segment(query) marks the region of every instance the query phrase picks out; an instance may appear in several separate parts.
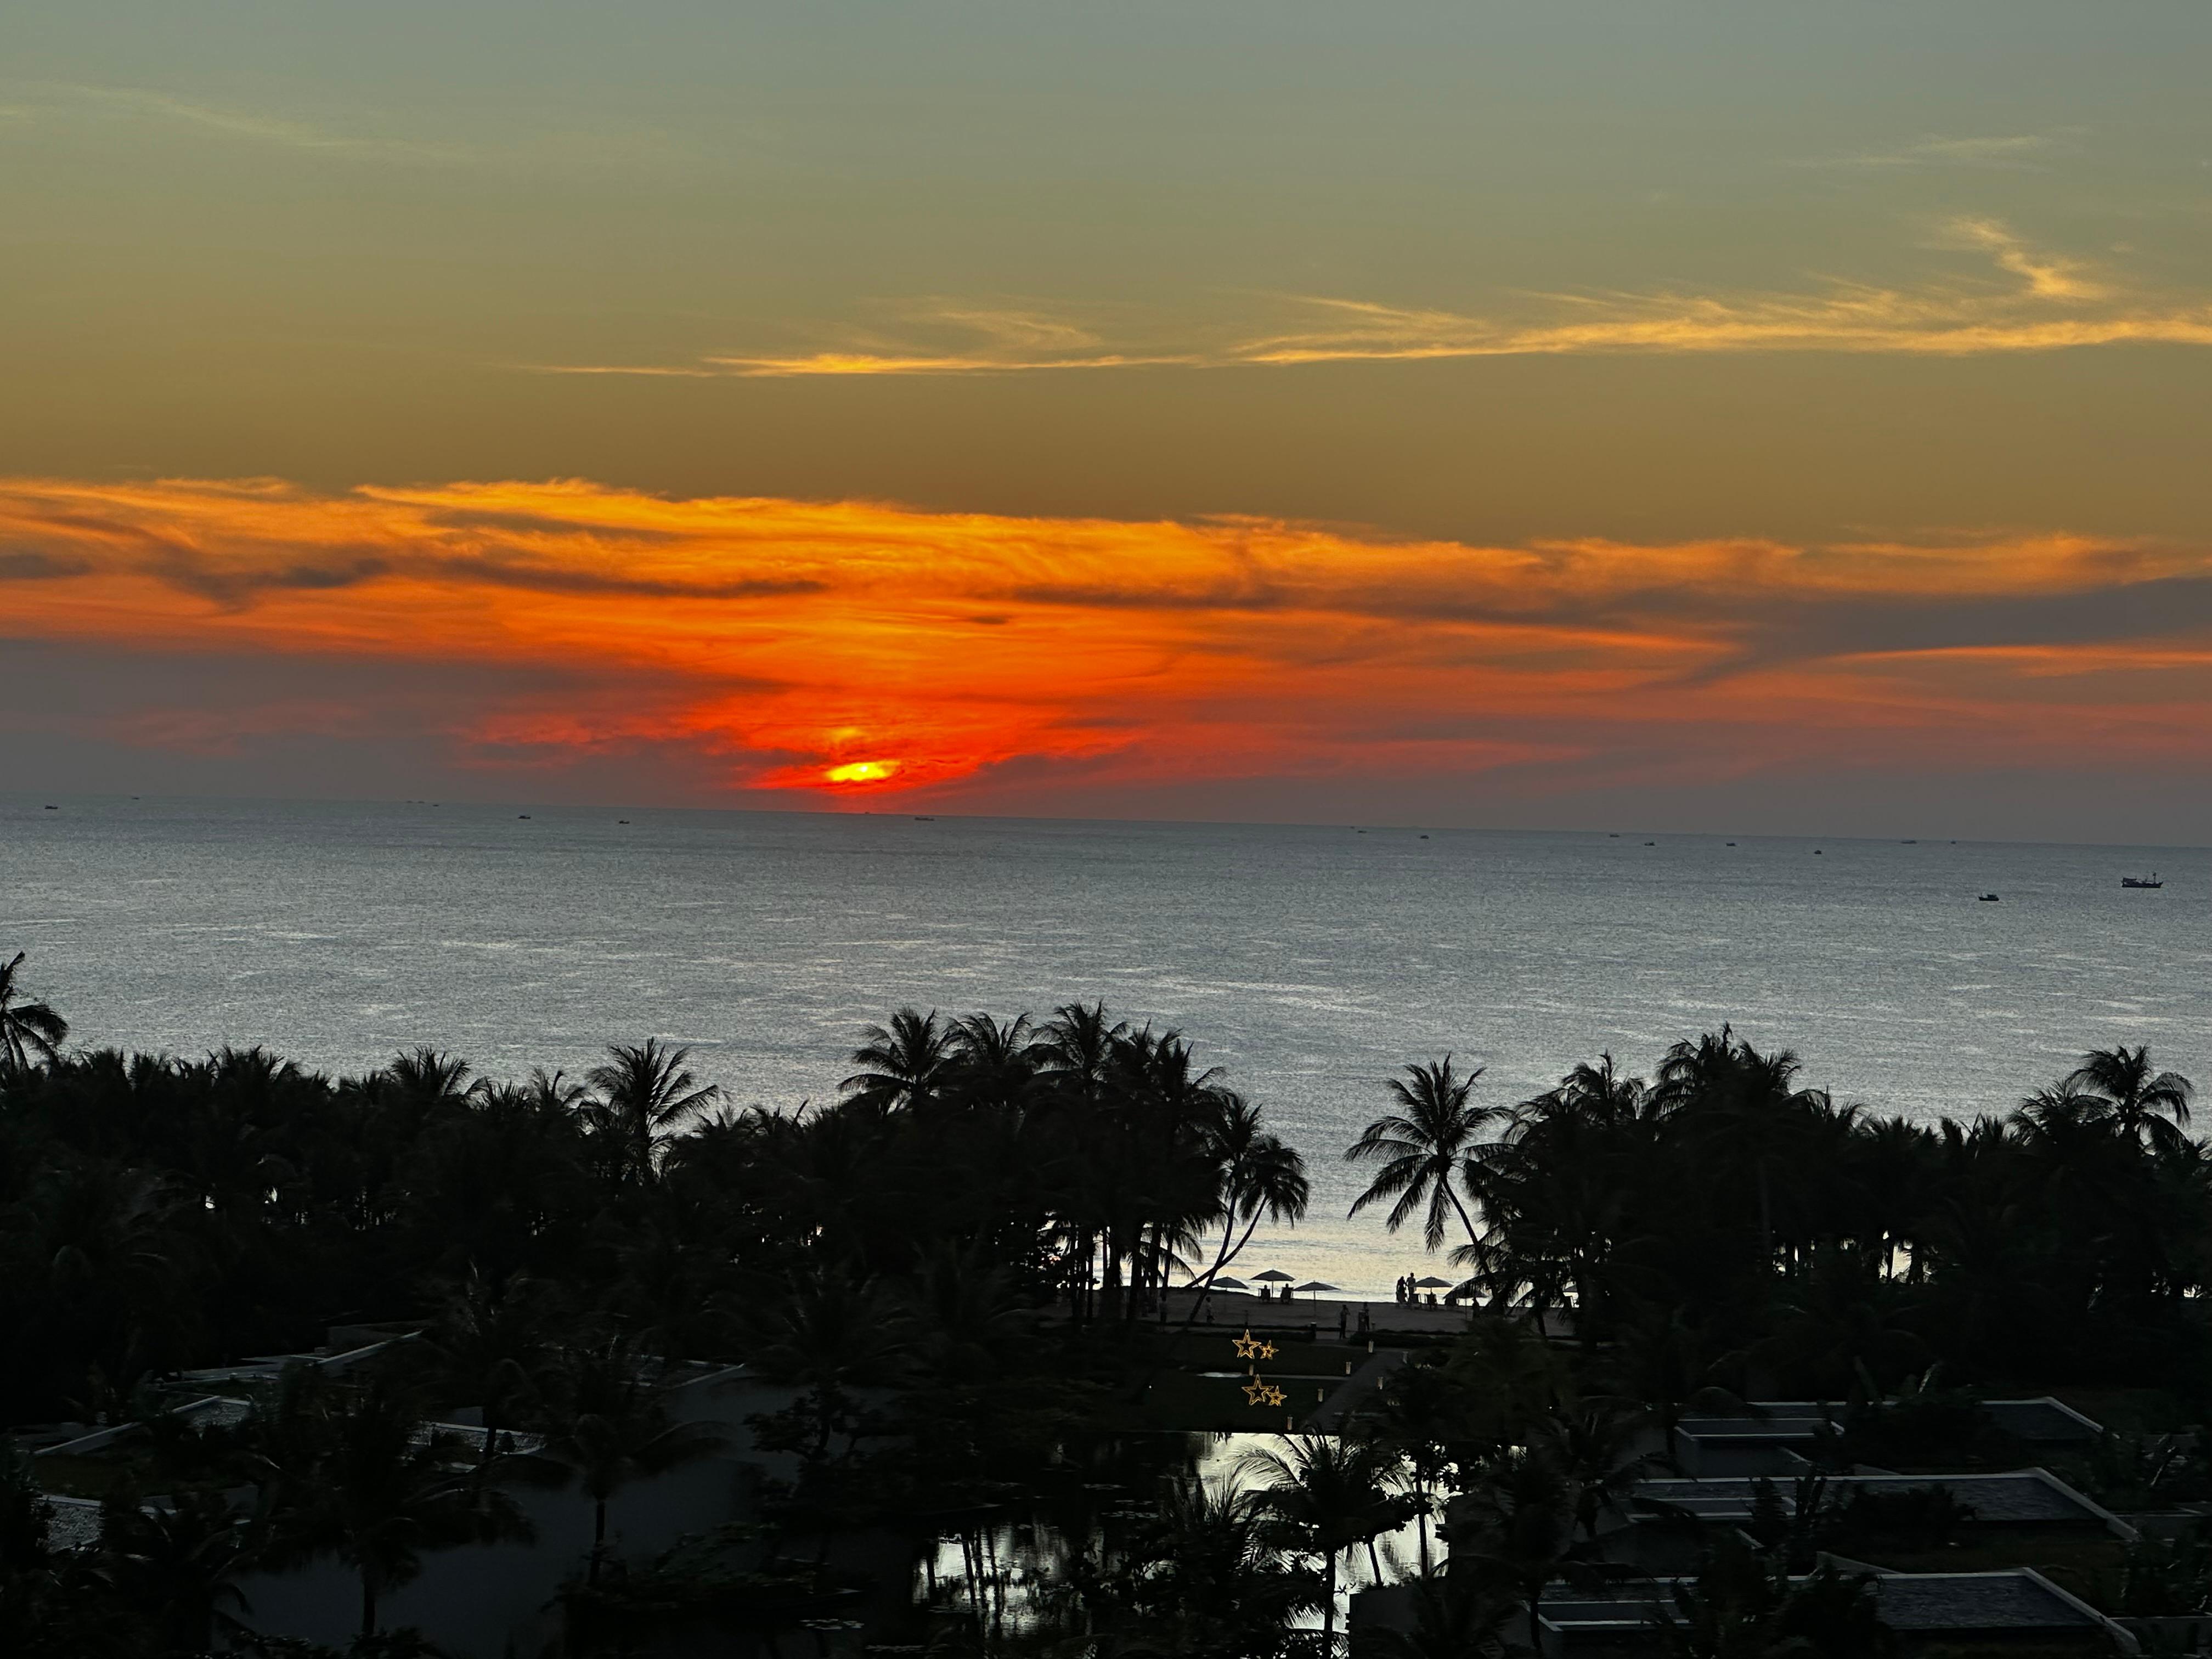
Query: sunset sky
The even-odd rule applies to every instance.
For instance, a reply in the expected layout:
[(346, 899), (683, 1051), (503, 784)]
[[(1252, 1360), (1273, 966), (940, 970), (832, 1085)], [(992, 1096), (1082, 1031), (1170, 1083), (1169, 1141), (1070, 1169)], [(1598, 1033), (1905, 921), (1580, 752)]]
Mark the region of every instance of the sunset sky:
[(1964, 836), (2204, 843), (2212, 825), (2212, 7), (2173, 3), (75, 3), (0, 19), (0, 617), (9, 788)]

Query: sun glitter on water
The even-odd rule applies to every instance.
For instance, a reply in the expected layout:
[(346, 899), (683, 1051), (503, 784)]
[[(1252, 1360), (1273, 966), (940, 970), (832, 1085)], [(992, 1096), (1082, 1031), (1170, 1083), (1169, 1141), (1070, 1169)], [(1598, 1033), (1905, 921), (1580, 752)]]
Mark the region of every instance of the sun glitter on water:
[(864, 784), (887, 781), (896, 775), (900, 769), (900, 762), (887, 760), (868, 760), (840, 764), (826, 769), (823, 775), (824, 781), (835, 785)]

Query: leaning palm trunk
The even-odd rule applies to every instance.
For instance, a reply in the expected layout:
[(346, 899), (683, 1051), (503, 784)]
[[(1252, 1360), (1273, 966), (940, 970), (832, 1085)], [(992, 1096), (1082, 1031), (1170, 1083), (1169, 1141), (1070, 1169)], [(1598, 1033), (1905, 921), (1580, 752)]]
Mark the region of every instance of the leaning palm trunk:
[(1235, 1209), (1232, 1205), (1224, 1228), (1223, 1239), (1212, 1265), (1195, 1282), (1200, 1291), (1181, 1328), (1186, 1332), (1194, 1325), (1212, 1293), (1213, 1281), (1241, 1251), (1256, 1227), (1260, 1214), (1255, 1212), (1245, 1228), (1242, 1238), (1237, 1237)]

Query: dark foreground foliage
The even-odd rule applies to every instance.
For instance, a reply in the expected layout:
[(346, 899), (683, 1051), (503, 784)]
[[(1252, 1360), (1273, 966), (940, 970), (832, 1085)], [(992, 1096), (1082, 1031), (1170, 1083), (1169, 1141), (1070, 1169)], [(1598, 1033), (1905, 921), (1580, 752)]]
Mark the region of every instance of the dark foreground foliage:
[[(1233, 1265), (1256, 1226), (1302, 1215), (1308, 1189), (1300, 1158), (1183, 1039), (1071, 1004), (1040, 1021), (901, 1012), (865, 1036), (834, 1105), (784, 1113), (729, 1107), (674, 1047), (622, 1044), (587, 1075), (497, 1084), (428, 1048), (362, 1077), (327, 1078), (256, 1048), (190, 1060), (68, 1050), (59, 1015), (25, 1000), (12, 963), (0, 1002), (0, 1420), (151, 1421), (142, 1469), (171, 1501), (149, 1513), (130, 1477), (111, 1491), (99, 1550), (59, 1550), (19, 1465), (0, 1489), (0, 1650), (146, 1658), (197, 1651), (240, 1632), (239, 1580), (252, 1568), (334, 1559), (359, 1579), (363, 1640), (385, 1644), (378, 1604), (435, 1548), (524, 1533), (504, 1486), (563, 1481), (593, 1503), (712, 1446), (666, 1419), (652, 1378), (682, 1361), (738, 1359), (798, 1387), (795, 1404), (752, 1427), (806, 1470), (759, 1525), (648, 1565), (580, 1560), (569, 1603), (579, 1642), (643, 1619), (845, 1617), (864, 1589), (829, 1565), (831, 1539), (887, 1529), (957, 1540), (976, 1567), (941, 1612), (970, 1650), (1078, 1639), (1096, 1654), (1318, 1652), (1290, 1626), (1316, 1615), (1334, 1636), (1334, 1586), (1389, 1577), (1380, 1542), (1413, 1522), (1418, 1626), (1390, 1650), (1496, 1653), (1530, 1643), (1547, 1588), (1575, 1573), (1684, 1413), (1758, 1395), (1855, 1401), (1832, 1463), (1985, 1456), (1972, 1391), (2073, 1382), (2139, 1390), (2163, 1413), (2076, 1477), (2134, 1504), (2212, 1494), (2202, 1437), (2212, 1218), (2206, 1154), (2187, 1132), (2190, 1088), (2136, 1049), (2103, 1050), (2004, 1114), (1929, 1125), (1875, 1117), (1807, 1085), (1790, 1054), (1759, 1053), (1725, 1030), (1671, 1048), (1646, 1082), (1601, 1057), (1532, 1101), (1494, 1103), (1449, 1061), (1412, 1066), (1351, 1154), (1373, 1178), (1363, 1200), (1452, 1254), (1483, 1312), (1395, 1376), (1344, 1440), (1296, 1437), (1245, 1466), (1243, 1491), (1096, 1470), (1085, 1449), (1175, 1358), (1174, 1334), (1152, 1320), (1163, 1285)], [(1924, 1498), (1908, 1514), (1797, 1506), (1826, 1531), (1777, 1520), (1680, 1589), (1660, 1636), (1671, 1651), (1876, 1653), (1882, 1644), (1855, 1580), (1804, 1575), (1838, 1538), (1940, 1547), (1970, 1518)], [(231, 1431), (186, 1431), (161, 1416), (162, 1385), (178, 1370), (324, 1344), (334, 1328), (415, 1333), (387, 1358), (339, 1382), (299, 1375)], [(1024, 1633), (978, 1587), (1005, 1525), (1045, 1514), (1071, 1547)], [(2212, 1574), (2196, 1534), (2129, 1555), (2104, 1599), (2132, 1609), (2200, 1609)], [(413, 1427), (453, 1401), (482, 1408), (471, 1444), (418, 1444)]]

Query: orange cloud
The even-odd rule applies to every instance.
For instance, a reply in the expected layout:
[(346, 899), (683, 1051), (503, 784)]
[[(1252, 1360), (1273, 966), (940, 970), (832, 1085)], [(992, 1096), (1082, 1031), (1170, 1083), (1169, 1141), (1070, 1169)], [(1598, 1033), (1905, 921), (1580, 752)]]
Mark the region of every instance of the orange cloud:
[[(0, 587), (9, 635), (122, 653), (210, 653), (377, 665), (398, 689), (427, 665), (464, 664), (513, 678), (505, 689), (458, 696), (438, 720), (441, 740), (479, 763), (545, 765), (649, 746), (681, 754), (723, 786), (823, 799), (896, 793), (950, 798), (1002, 778), (1366, 777), (1752, 770), (1814, 757), (1941, 766), (2126, 752), (2203, 758), (2212, 748), (2200, 713), (2212, 688), (2212, 559), (2196, 550), (2068, 537), (1802, 547), (1747, 539), (1646, 546), (1587, 540), (1508, 548), (1391, 540), (1263, 519), (1148, 523), (924, 513), (878, 503), (733, 498), (672, 500), (568, 480), (316, 492), (272, 481), (105, 483), (0, 479)], [(121, 738), (155, 744), (195, 725), (191, 710), (143, 710)], [(327, 722), (328, 698), (298, 718)]]

